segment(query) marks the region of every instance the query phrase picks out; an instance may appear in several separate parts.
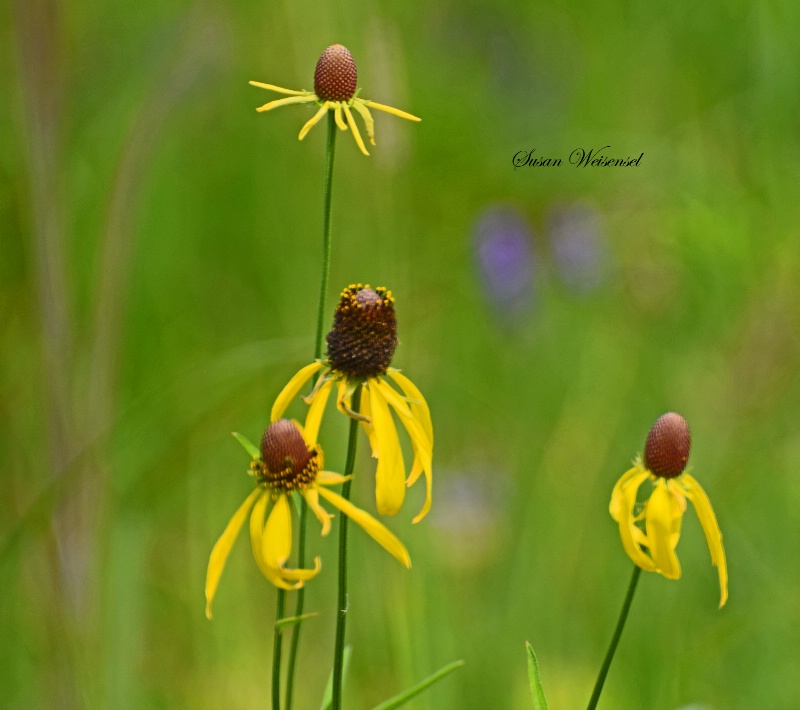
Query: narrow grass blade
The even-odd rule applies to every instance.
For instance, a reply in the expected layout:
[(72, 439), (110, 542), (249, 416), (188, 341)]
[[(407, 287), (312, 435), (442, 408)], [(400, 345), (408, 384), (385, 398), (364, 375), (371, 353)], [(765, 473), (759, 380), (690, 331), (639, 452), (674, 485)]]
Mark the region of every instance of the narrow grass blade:
[(261, 456), (260, 451), (256, 446), (245, 437), (237, 432), (233, 432), (232, 434), (236, 439), (251, 456), (255, 458), (259, 458)]
[[(332, 672), (329, 676), (320, 710), (329, 710), (332, 705), (333, 681), (333, 675)], [(342, 672), (343, 680), (346, 679), (348, 669), (351, 655), (351, 646), (346, 646), (343, 653), (343, 670)]]
[(275, 623), (275, 628), (277, 629), (300, 623), (305, 620), (319, 616), (319, 612), (312, 612), (296, 616), (283, 618)]
[(548, 706), (544, 692), (541, 683), (537, 658), (530, 643), (526, 641), (526, 646), (528, 658), (528, 673), (532, 703), (534, 710), (548, 710)]
[(453, 671), (464, 665), (464, 660), (458, 660), (445, 666), (418, 684), (376, 706), (373, 710), (392, 710), (401, 706)]

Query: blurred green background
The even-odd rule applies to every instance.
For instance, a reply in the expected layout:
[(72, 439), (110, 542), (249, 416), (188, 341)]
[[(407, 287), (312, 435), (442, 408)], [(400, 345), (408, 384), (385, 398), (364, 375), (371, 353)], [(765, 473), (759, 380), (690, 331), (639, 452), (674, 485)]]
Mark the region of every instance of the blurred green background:
[[(376, 111), (377, 145), (365, 159), (347, 134), (340, 134), (335, 168), (331, 299), (352, 280), (391, 287), (397, 298), (401, 344), (394, 360), (427, 395), (436, 428), (434, 509), (424, 523), (409, 524), (422, 501), (419, 485), (391, 526), (408, 545), (415, 566), (408, 573), (356, 528), (353, 537), (348, 708), (368, 708), (458, 657), (467, 664), (408, 707), (476, 709), (528, 708), (524, 640), (533, 643), (553, 710), (585, 706), (632, 569), (607, 511), (610, 492), (661, 412), (679, 410), (694, 430), (693, 470), (711, 497), (723, 531), (730, 572), (730, 602), (718, 611), (718, 584), (695, 513), (688, 512), (680, 546), (683, 580), (644, 574), (600, 706), (604, 708), (798, 708), (800, 437), (800, 258), (797, 196), (800, 159), (800, 4), (775, 1), (661, 5), (642, 2), (358, 2), (118, 3), (19, 0), (0, 6), (0, 575), (0, 705), (4, 708), (267, 708), (275, 596), (240, 539), (222, 579), (212, 623), (204, 618), (203, 584), (209, 550), (250, 487), (245, 456), (229, 432), (259, 437), (278, 389), (314, 352), (325, 123), (296, 141), (311, 108), (294, 106), (259, 115), (254, 108), (277, 96), (248, 85), (250, 79), (311, 90), (316, 59), (329, 43), (348, 45), (358, 64), (361, 96), (408, 110), (424, 119), (416, 125)], [(311, 547), (323, 556), (324, 572), (307, 588), (306, 609), (322, 613), (304, 627), (296, 707), (317, 708), (331, 664), (335, 610), (335, 534), (322, 541), (314, 522)], [(637, 168), (573, 168), (565, 160), (573, 149), (609, 146), (608, 154), (645, 155)], [(341, 470), (346, 424), (332, 411), (322, 432), (328, 466)], [(372, 463), (362, 442), (354, 497), (372, 511)], [(513, 154), (530, 150), (565, 161), (560, 168), (512, 168)]]

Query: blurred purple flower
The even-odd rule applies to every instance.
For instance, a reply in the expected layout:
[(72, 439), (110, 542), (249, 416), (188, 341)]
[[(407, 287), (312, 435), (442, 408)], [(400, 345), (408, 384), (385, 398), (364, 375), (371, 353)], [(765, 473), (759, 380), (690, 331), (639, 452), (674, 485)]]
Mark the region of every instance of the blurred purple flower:
[(600, 227), (600, 216), (591, 205), (578, 203), (554, 208), (550, 213), (547, 220), (547, 232), (551, 247), (556, 270), (566, 286), (582, 294), (588, 293), (598, 287), (605, 280), (607, 265), (607, 253), (605, 239)]
[(515, 209), (503, 206), (493, 206), (484, 210), (477, 220), (474, 232), (474, 241), (477, 263), (487, 300), (506, 317), (517, 315), (530, 308), (533, 298), (534, 257), (531, 230), (523, 216)]

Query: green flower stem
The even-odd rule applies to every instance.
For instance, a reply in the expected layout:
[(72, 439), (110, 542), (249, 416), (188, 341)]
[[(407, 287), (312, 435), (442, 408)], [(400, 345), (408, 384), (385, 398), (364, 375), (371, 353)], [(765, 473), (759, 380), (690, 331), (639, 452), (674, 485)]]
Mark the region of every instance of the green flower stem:
[[(323, 224), (322, 237), (323, 247), (318, 305), (317, 329), (315, 343), (315, 359), (319, 359), (323, 356), (325, 327), (326, 299), (329, 279), (331, 244), (332, 183), (336, 138), (336, 125), (333, 111), (328, 111), (327, 145), (324, 172), (323, 199)], [(302, 623), (294, 624), (290, 644), (285, 697), (285, 710), (292, 710), (294, 677)], [(305, 568), (305, 551), (307, 516), (307, 506), (304, 498), (302, 499), (299, 526), (298, 555), (298, 568)], [(305, 588), (301, 587), (297, 592), (295, 617), (303, 616)]]
[[(293, 682), (300, 634), (302, 623), (296, 623), (293, 628), (290, 646), (287, 674), (287, 682), (285, 694), (285, 710), (291, 710), (293, 701)], [(305, 548), (306, 534), (307, 506), (304, 498), (302, 500), (299, 525), (298, 558), (298, 568), (305, 569)], [(295, 618), (303, 615), (305, 587), (301, 587), (297, 593), (295, 612)]]
[(315, 354), (316, 359), (322, 358), (326, 317), (326, 297), (329, 279), (331, 244), (331, 222), (332, 184), (336, 137), (336, 126), (333, 111), (328, 111), (327, 147), (324, 174), (323, 234), (323, 250), (320, 287)]
[(589, 702), (587, 710), (594, 710), (596, 706), (603, 688), (604, 683), (622, 633), (637, 585), (641, 571), (640, 566), (634, 565), (634, 569), (620, 613), (614, 633), (602, 665), (599, 672), (592, 695)]
[[(332, 706), (332, 710), (341, 710), (342, 694), (345, 628), (349, 604), (348, 596), (347, 565), (348, 518), (344, 513), (340, 513), (339, 520), (339, 551), (338, 612), (334, 651)], [(359, 422), (355, 419), (350, 419), (348, 445), (344, 475), (348, 477), (342, 487), (341, 494), (346, 500), (350, 500), (351, 477), (354, 470)], [(354, 412), (359, 412), (361, 397), (362, 385), (358, 385), (353, 394), (351, 407)]]
[[(280, 682), (281, 662), (282, 640), (282, 631), (277, 622), (274, 629), (273, 644), (272, 690), (272, 706), (273, 710), (280, 710)], [(285, 609), (285, 591), (282, 589), (277, 589), (277, 600), (276, 621), (280, 621), (284, 617)]]

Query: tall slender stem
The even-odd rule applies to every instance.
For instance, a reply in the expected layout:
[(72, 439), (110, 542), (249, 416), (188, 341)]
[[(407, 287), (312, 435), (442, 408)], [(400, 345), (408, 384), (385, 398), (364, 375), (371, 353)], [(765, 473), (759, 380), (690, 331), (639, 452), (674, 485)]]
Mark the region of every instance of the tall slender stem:
[[(273, 710), (280, 710), (280, 683), (281, 661), (282, 639), (282, 632), (280, 628), (276, 623), (274, 631), (273, 642), (272, 692), (272, 706)], [(285, 591), (282, 589), (277, 589), (277, 600), (276, 621), (280, 620), (284, 617), (285, 605)]]
[[(300, 622), (294, 624), (290, 645), (287, 673), (287, 679), (285, 695), (285, 710), (291, 710), (293, 701), (293, 683), (301, 626)], [(307, 506), (303, 498), (301, 506), (299, 529), (298, 554), (298, 568), (305, 569), (305, 548), (306, 532)], [(300, 617), (303, 613), (305, 588), (301, 587), (297, 592), (295, 616)]]
[[(336, 125), (333, 111), (328, 111), (326, 155), (324, 169), (323, 198), (323, 217), (322, 240), (323, 245), (318, 306), (317, 328), (315, 342), (315, 359), (320, 359), (323, 354), (324, 344), (326, 303), (330, 266), (331, 240), (332, 185), (336, 138)], [(294, 677), (302, 623), (296, 623), (293, 627), (290, 644), (285, 697), (285, 710), (292, 710)], [(307, 506), (304, 498), (302, 499), (299, 526), (298, 555), (298, 568), (303, 569), (305, 565), (305, 552), (307, 517)], [(295, 616), (299, 617), (303, 614), (305, 590), (303, 586), (297, 592)]]
[(603, 688), (604, 683), (622, 633), (636, 588), (641, 571), (639, 566), (635, 565), (628, 588), (620, 613), (614, 633), (602, 665), (600, 669), (590, 701), (587, 710), (594, 710), (596, 706)]
[(318, 315), (315, 352), (315, 359), (322, 357), (325, 328), (326, 300), (330, 268), (332, 184), (336, 137), (336, 126), (333, 111), (328, 111), (328, 117), (327, 146), (324, 173), (323, 231), (323, 248)]
[[(342, 512), (339, 517), (339, 568), (338, 591), (338, 611), (334, 655), (332, 694), (332, 710), (341, 710), (342, 678), (346, 621), (349, 606), (348, 591), (347, 568), (348, 517)], [(356, 419), (351, 419), (350, 423), (347, 454), (344, 475), (348, 477), (342, 487), (342, 495), (346, 500), (350, 499), (351, 477), (354, 469), (359, 423)], [(354, 412), (359, 412), (361, 396), (362, 385), (358, 385), (353, 395), (351, 407)]]

